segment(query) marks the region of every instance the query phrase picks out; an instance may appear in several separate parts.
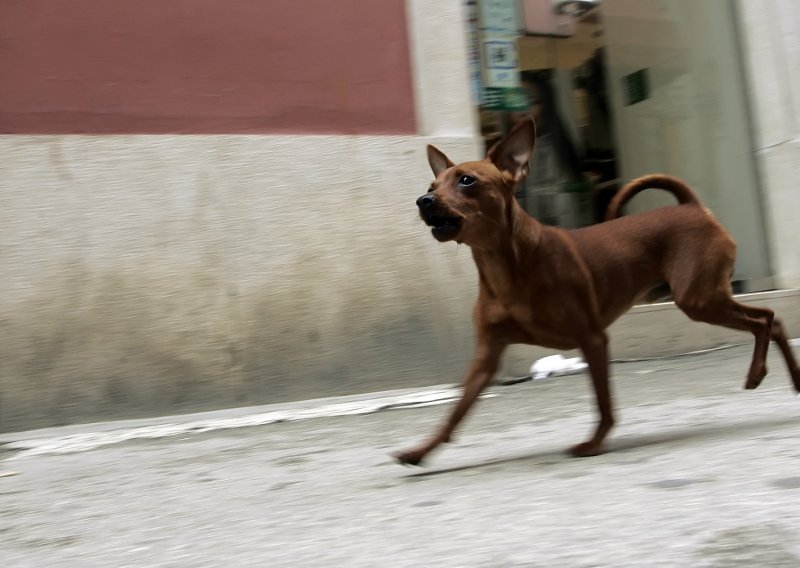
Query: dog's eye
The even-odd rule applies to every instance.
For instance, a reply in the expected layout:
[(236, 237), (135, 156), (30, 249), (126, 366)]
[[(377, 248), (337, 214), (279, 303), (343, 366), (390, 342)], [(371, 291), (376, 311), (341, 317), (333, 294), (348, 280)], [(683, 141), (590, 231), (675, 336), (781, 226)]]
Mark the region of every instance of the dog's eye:
[(475, 178), (468, 175), (461, 175), (458, 180), (458, 184), (465, 187), (473, 185), (476, 181), (476, 179)]

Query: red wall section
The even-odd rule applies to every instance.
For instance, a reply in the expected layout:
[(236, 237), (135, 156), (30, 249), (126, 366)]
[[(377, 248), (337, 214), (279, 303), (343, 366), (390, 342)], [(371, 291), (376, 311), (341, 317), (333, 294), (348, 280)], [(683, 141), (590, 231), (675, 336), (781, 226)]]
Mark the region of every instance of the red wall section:
[(412, 83), (404, 6), (404, 0), (0, 0), (0, 133), (330, 133), (355, 134), (413, 133), (415, 129)]

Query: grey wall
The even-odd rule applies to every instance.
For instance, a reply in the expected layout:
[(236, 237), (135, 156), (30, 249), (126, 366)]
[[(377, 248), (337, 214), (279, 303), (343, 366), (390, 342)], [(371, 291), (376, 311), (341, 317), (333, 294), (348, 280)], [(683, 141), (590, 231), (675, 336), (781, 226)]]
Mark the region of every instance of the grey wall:
[(800, 287), (800, 243), (797, 232), (800, 221), (800, 185), (797, 180), (800, 169), (800, 4), (794, 0), (762, 0), (758, 2), (739, 0), (737, 4), (744, 43), (749, 94), (754, 117), (755, 135), (754, 148), (764, 189), (764, 201), (767, 234), (770, 239), (773, 265), (778, 287)]
[[(476, 281), (468, 250), (437, 244), (417, 218), (414, 202), (430, 181), (422, 139), (383, 137), (73, 137), (0, 137), (2, 283), (0, 310), (4, 339), (0, 347), (0, 425), (2, 429), (300, 398), (455, 380), (471, 348), (470, 309)], [(474, 157), (471, 140), (443, 139), (442, 144), (457, 160)]]

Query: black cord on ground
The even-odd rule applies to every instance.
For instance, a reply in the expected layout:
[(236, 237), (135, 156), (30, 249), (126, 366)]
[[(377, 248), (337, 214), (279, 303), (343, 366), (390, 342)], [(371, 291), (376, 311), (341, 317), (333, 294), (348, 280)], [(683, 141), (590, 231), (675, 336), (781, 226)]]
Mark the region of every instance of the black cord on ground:
[[(628, 363), (664, 360), (700, 355), (731, 348), (739, 346), (744, 344), (727, 344), (712, 348), (673, 355), (639, 358), (622, 358), (612, 359), (609, 363)], [(501, 386), (510, 386), (534, 380), (532, 375), (526, 375), (526, 376), (497, 379), (493, 384)]]

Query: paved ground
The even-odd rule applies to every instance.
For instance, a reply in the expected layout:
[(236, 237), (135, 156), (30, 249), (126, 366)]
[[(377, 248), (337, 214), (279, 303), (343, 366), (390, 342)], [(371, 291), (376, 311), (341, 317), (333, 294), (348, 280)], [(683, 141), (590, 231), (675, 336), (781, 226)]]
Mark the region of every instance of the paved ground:
[(596, 458), (570, 459), (561, 451), (587, 434), (593, 419), (586, 379), (581, 376), (495, 388), (496, 397), (483, 400), (455, 443), (434, 456), (426, 469), (406, 469), (391, 463), (386, 454), (429, 433), (447, 410), (446, 406), (386, 411), (368, 415), (318, 419), (112, 445), (90, 451), (61, 455), (0, 454), (0, 472), (17, 473), (0, 479), (0, 564), (4, 567), (149, 567), (262, 566), (609, 567), (639, 566), (800, 567), (800, 399), (793, 397), (782, 363), (773, 355), (770, 374), (758, 392), (740, 391), (750, 349), (736, 348), (698, 356), (614, 366), (621, 418), (610, 453)]

